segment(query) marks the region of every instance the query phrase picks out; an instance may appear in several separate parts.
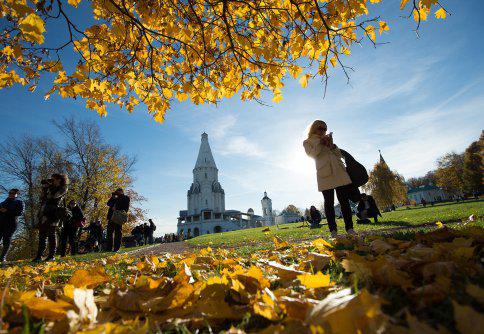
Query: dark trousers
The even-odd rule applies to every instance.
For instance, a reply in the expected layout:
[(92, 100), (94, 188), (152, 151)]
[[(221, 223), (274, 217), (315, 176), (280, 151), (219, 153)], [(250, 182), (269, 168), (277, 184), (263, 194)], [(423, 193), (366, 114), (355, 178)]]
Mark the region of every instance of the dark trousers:
[(2, 252), (0, 256), (0, 261), (6, 260), (6, 256), (10, 247), (12, 237), (17, 227), (16, 223), (14, 221), (13, 223), (9, 222), (0, 222), (0, 240), (3, 241), (3, 247)]
[(347, 185), (339, 187), (335, 189), (323, 190), (324, 204), (324, 209), (326, 217), (330, 231), (337, 231), (336, 219), (335, 215), (334, 204), (334, 193), (336, 190), (336, 195), (338, 200), (340, 204), (341, 210), (343, 217), (346, 231), (353, 229), (352, 213), (350, 203), (350, 199), (356, 202), (359, 198), (359, 189), (351, 185)]
[(149, 244), (154, 244), (153, 232), (152, 232), (148, 234), (148, 240)]
[(107, 227), (107, 251), (113, 251), (115, 252), (119, 250), (121, 245), (122, 233), (122, 226), (113, 222), (109, 221)]
[(45, 223), (39, 226), (39, 243), (37, 255), (36, 259), (41, 259), (48, 243), (48, 258), (51, 258), (55, 256), (57, 245), (57, 236), (56, 229), (57, 227), (52, 225), (48, 223)]
[(78, 228), (74, 226), (70, 225), (67, 225), (63, 227), (60, 238), (60, 254), (62, 257), (66, 255), (67, 242), (69, 242), (70, 250), (72, 255), (78, 254), (77, 253), (77, 236)]

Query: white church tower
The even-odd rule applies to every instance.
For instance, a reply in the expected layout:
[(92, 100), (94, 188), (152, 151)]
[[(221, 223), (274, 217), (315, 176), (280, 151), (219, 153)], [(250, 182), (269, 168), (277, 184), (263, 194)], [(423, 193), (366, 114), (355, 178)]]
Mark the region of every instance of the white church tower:
[(214, 160), (208, 140), (208, 135), (204, 132), (201, 137), (201, 143), (196, 163), (193, 172), (193, 182), (187, 194), (188, 216), (199, 217), (203, 220), (207, 220), (220, 217), (225, 211), (225, 194), (218, 180), (218, 170)]
[(274, 218), (272, 210), (272, 200), (267, 196), (267, 192), (264, 192), (264, 196), (261, 201), (262, 207), (263, 216), (265, 223), (266, 227), (274, 224)]

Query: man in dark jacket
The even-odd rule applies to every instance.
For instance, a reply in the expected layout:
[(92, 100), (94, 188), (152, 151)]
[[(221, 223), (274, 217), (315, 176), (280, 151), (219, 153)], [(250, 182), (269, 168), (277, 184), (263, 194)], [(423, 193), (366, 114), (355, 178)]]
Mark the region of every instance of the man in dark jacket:
[(124, 195), (123, 189), (119, 188), (114, 192), (113, 192), (111, 197), (108, 201), (107, 204), (109, 208), (107, 218), (108, 222), (107, 227), (107, 251), (112, 251), (117, 252), (121, 246), (122, 234), (122, 225), (116, 223), (112, 221), (114, 211), (119, 210), (123, 211), (128, 212), (130, 203), (130, 198), (126, 195)]
[(378, 216), (382, 216), (379, 210), (373, 197), (362, 192), (360, 200), (357, 207), (357, 212), (358, 210), (357, 216), (362, 220), (366, 219), (373, 218), (376, 224), (378, 221)]
[(11, 189), (8, 194), (8, 198), (0, 204), (0, 240), (3, 240), (3, 247), (2, 252), (0, 256), (0, 262), (6, 262), (6, 256), (10, 247), (12, 237), (17, 228), (18, 217), (22, 215), (24, 207), (22, 201), (17, 198), (19, 193), (19, 189)]
[(66, 254), (67, 240), (69, 243), (72, 256), (73, 255), (77, 254), (77, 244), (76, 239), (78, 232), (79, 228), (82, 227), (84, 219), (84, 215), (80, 207), (75, 201), (71, 200), (68, 205), (69, 217), (63, 221), (63, 225), (61, 233), (60, 248), (60, 254), (63, 258)]

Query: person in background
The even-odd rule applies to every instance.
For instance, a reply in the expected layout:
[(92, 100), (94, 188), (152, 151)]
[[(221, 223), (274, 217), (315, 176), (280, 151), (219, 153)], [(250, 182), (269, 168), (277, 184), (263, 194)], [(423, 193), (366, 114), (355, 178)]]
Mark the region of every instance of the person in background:
[(112, 251), (116, 252), (120, 249), (121, 245), (122, 235), (122, 225), (114, 223), (111, 219), (115, 210), (120, 210), (128, 212), (130, 203), (130, 198), (126, 195), (124, 193), (123, 189), (119, 188), (114, 192), (113, 192), (110, 199), (108, 200), (107, 205), (109, 207), (107, 219), (108, 222), (107, 227), (107, 251)]
[(148, 245), (149, 240), (150, 228), (149, 224), (146, 222), (142, 225), (143, 241), (144, 245)]
[(68, 208), (70, 212), (70, 217), (63, 222), (63, 226), (61, 234), (60, 247), (60, 254), (63, 258), (66, 254), (67, 242), (69, 242), (70, 250), (72, 255), (77, 255), (77, 240), (76, 240), (79, 228), (83, 228), (83, 223), (85, 220), (82, 210), (77, 203), (73, 200), (71, 200), (68, 205)]
[(148, 240), (150, 244), (154, 244), (154, 239), (153, 234), (154, 236), (154, 231), (156, 230), (156, 226), (151, 218), (150, 220), (149, 218), (149, 231)]
[(5, 262), (7, 254), (9, 250), (11, 243), (11, 239), (17, 228), (18, 221), (18, 217), (22, 215), (24, 208), (23, 202), (17, 198), (19, 194), (19, 190), (14, 188), (8, 192), (8, 196), (0, 205), (0, 238), (3, 242), (3, 247), (2, 252), (0, 256), (0, 262)]
[(67, 212), (63, 205), (63, 201), (68, 189), (68, 177), (64, 174), (53, 174), (49, 180), (45, 180), (48, 185), (45, 190), (44, 198), (40, 202), (44, 202), (42, 210), (41, 219), (38, 226), (39, 232), (39, 242), (37, 255), (34, 261), (37, 262), (41, 261), (48, 242), (48, 255), (45, 261), (50, 261), (54, 260), (57, 246), (57, 227), (63, 218), (64, 220)]
[(378, 223), (378, 216), (382, 216), (380, 211), (376, 204), (376, 203), (373, 197), (362, 192), (360, 200), (358, 203), (357, 210), (358, 212), (356, 216), (362, 220), (366, 219), (373, 218), (375, 223)]
[(310, 210), (310, 221), (311, 225), (310, 228), (318, 228), (320, 227), (320, 223), (322, 218), (321, 214), (319, 210), (317, 210), (315, 206), (311, 206), (309, 212)]
[(317, 175), (318, 190), (322, 192), (324, 199), (324, 209), (330, 232), (333, 237), (337, 237), (337, 229), (334, 205), (334, 195), (335, 191), (340, 204), (346, 230), (348, 234), (355, 234), (353, 229), (352, 214), (350, 203), (350, 198), (355, 198), (357, 192), (359, 197), (358, 188), (353, 185), (344, 165), (342, 160), (343, 156), (339, 148), (333, 142), (332, 133), (327, 134), (327, 126), (325, 122), (320, 120), (316, 120), (311, 124), (307, 139), (303, 143), (307, 155), (315, 159)]
[(141, 225), (137, 225), (132, 229), (131, 234), (134, 238), (137, 246), (143, 245), (144, 237), (143, 230), (143, 226)]

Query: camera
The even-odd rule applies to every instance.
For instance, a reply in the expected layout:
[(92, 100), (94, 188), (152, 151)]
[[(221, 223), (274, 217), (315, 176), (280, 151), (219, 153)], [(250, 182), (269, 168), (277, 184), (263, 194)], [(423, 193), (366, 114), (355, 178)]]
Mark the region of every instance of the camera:
[(45, 180), (41, 180), (41, 185), (43, 186), (47, 186), (51, 184), (52, 184), (53, 180), (51, 179), (43, 179)]

